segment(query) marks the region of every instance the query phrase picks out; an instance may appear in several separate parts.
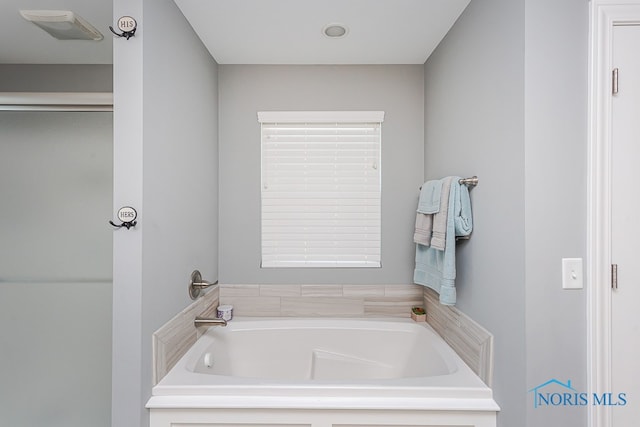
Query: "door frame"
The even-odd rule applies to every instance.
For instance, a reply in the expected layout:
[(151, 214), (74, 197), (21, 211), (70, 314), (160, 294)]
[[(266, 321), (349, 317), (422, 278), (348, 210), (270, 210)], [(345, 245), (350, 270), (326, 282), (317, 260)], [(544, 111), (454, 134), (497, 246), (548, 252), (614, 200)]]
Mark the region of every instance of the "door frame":
[[(640, 0), (590, 0), (589, 63), (589, 96), (588, 100), (589, 128), (589, 139), (587, 175), (588, 182), (587, 243), (587, 343), (588, 393), (602, 393), (611, 391), (611, 271), (611, 172), (610, 168), (611, 152), (611, 87), (613, 27), (617, 25), (640, 25)], [(595, 405), (588, 408), (588, 426), (593, 427), (611, 427), (611, 407)]]

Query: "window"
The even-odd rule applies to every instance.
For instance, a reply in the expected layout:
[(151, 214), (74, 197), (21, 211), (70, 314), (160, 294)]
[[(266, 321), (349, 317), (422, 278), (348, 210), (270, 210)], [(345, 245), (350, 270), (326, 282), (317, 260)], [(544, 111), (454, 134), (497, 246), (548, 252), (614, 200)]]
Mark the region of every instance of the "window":
[(380, 267), (381, 204), (381, 126), (385, 112), (259, 112), (258, 119), (261, 124), (262, 154), (262, 267)]

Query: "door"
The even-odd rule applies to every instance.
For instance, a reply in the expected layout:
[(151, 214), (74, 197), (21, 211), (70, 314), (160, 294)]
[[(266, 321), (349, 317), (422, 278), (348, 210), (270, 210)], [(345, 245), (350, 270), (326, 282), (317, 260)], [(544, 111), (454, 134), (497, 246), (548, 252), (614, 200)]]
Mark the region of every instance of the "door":
[(616, 94), (614, 85), (612, 100), (611, 179), (611, 262), (617, 265), (617, 288), (613, 285), (611, 300), (611, 332), (612, 390), (611, 403), (612, 425), (616, 427), (636, 426), (640, 415), (640, 311), (640, 270), (638, 266), (640, 259), (640, 222), (640, 191), (638, 187), (640, 167), (640, 25), (618, 25), (613, 28), (613, 68), (617, 70), (618, 89)]
[(111, 376), (112, 230), (107, 223), (112, 211), (113, 166), (112, 112), (24, 111), (0, 111), (0, 257), (0, 426), (107, 427), (111, 425)]

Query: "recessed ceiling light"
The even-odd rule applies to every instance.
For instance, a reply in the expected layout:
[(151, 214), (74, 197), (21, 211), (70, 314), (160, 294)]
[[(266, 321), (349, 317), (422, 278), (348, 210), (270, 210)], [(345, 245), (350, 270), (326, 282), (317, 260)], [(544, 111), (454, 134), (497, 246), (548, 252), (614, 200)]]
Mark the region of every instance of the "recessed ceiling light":
[(322, 31), (325, 36), (331, 38), (341, 38), (346, 36), (348, 32), (348, 28), (345, 25), (336, 23), (332, 23), (325, 26)]
[(27, 20), (33, 23), (47, 32), (54, 37), (61, 40), (93, 40), (98, 41), (103, 39), (103, 35), (95, 28), (80, 16), (71, 11), (49, 10), (20, 10), (20, 14)]

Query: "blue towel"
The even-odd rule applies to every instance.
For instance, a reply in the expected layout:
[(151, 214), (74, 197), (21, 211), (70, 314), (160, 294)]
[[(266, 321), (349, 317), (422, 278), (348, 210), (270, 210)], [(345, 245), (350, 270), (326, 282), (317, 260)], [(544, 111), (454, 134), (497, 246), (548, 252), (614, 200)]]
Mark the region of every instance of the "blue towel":
[(451, 184), (449, 197), (446, 240), (446, 246), (444, 251), (417, 244), (415, 261), (416, 265), (414, 272), (414, 283), (427, 286), (439, 293), (440, 303), (444, 305), (455, 305), (456, 298), (455, 280), (456, 276), (455, 255), (455, 236), (468, 236), (472, 230), (472, 217), (471, 206), (467, 187), (458, 183), (459, 177), (454, 177)]
[(430, 244), (424, 246), (430, 246), (441, 251), (444, 251), (446, 247), (446, 235), (450, 209), (449, 208), (449, 203), (451, 192), (451, 188), (453, 180), (453, 177), (447, 177), (442, 180), (442, 193), (440, 199), (440, 211), (433, 215), (433, 223)]

